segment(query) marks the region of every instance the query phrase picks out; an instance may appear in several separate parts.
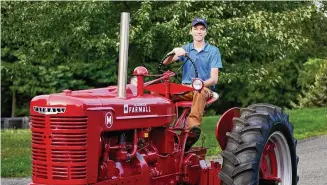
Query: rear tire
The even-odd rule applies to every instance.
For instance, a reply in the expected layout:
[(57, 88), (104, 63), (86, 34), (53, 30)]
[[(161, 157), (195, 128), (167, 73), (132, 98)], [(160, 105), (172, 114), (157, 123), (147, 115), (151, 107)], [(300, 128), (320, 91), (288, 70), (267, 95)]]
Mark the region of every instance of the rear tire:
[(267, 104), (255, 104), (241, 110), (241, 114), (240, 118), (233, 118), (234, 127), (231, 132), (227, 132), (226, 134), (228, 138), (225, 150), (221, 154), (223, 158), (222, 168), (219, 175), (223, 185), (262, 185), (275, 184), (278, 179), (281, 181), (278, 185), (296, 185), (298, 181), (297, 171), (298, 159), (296, 152), (296, 147), (297, 141), (293, 136), (293, 125), (289, 122), (288, 115), (282, 112), (282, 109), (276, 106)]

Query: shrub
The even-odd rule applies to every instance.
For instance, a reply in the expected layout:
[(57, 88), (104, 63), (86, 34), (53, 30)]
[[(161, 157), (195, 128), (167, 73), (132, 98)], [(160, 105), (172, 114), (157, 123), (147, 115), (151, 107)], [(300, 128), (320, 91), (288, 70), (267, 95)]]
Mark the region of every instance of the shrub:
[[(299, 107), (323, 107), (327, 106), (327, 60), (316, 59), (314, 60), (309, 60), (307, 65), (305, 65), (305, 69), (301, 74), (300, 79), (299, 77), (299, 82), (303, 88), (303, 92), (302, 93), (299, 97)], [(307, 83), (304, 83), (304, 79), (307, 79)]]

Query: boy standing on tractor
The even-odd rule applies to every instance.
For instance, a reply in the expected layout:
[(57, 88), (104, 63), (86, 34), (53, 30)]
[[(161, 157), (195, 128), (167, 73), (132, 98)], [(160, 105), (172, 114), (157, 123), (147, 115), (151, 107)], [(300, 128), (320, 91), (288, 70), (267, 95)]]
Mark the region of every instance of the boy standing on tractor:
[[(191, 111), (188, 117), (187, 122), (187, 131), (191, 131), (195, 133), (195, 138), (191, 139), (192, 138), (188, 139), (186, 146), (186, 150), (189, 150), (194, 143), (199, 139), (201, 131), (199, 127), (201, 123), (205, 106), (208, 99), (212, 97), (212, 91), (217, 83), (218, 79), (219, 68), (222, 68), (221, 58), (220, 53), (218, 48), (208, 43), (204, 39), (207, 34), (208, 27), (206, 19), (200, 18), (195, 18), (191, 24), (190, 33), (193, 38), (193, 42), (187, 44), (182, 47), (175, 48), (170, 52), (175, 54), (167, 58), (163, 63), (163, 64), (167, 65), (173, 62), (178, 61), (186, 62), (187, 61), (186, 54), (194, 61), (197, 68), (198, 73), (198, 77), (204, 82), (204, 87), (201, 92), (195, 91), (189, 92), (185, 94), (173, 98), (177, 101), (184, 100), (192, 100), (192, 104)], [(184, 64), (183, 68), (182, 83), (185, 85), (189, 85), (192, 83), (192, 79), (196, 77), (194, 71), (191, 61)]]

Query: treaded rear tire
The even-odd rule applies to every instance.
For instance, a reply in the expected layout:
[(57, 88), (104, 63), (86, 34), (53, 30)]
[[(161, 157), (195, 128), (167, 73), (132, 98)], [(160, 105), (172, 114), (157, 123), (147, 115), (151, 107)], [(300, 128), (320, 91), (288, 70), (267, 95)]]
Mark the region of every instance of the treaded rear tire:
[(234, 127), (231, 132), (226, 133), (228, 139), (225, 150), (221, 153), (223, 160), (222, 168), (219, 174), (219, 177), (222, 181), (222, 185), (261, 185), (259, 182), (260, 160), (265, 146), (269, 138), (272, 134), (277, 132), (281, 134), (286, 138), (290, 153), (292, 174), (291, 175), (292, 185), (296, 185), (298, 181), (297, 171), (297, 167), (299, 159), (296, 153), (297, 140), (293, 137), (293, 126), (290, 122), (287, 114), (283, 113), (282, 109), (276, 106), (268, 104), (255, 104), (242, 109), (240, 118), (233, 118)]

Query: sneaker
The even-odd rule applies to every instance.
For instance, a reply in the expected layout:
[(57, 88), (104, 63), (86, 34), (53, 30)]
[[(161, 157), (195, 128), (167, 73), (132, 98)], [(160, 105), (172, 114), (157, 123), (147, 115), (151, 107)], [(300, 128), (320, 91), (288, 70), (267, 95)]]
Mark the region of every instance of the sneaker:
[(185, 148), (185, 152), (189, 151), (193, 145), (197, 142), (200, 137), (201, 133), (201, 131), (200, 127), (196, 126), (195, 126), (193, 127), (192, 127), (189, 133), (188, 137), (186, 141)]

